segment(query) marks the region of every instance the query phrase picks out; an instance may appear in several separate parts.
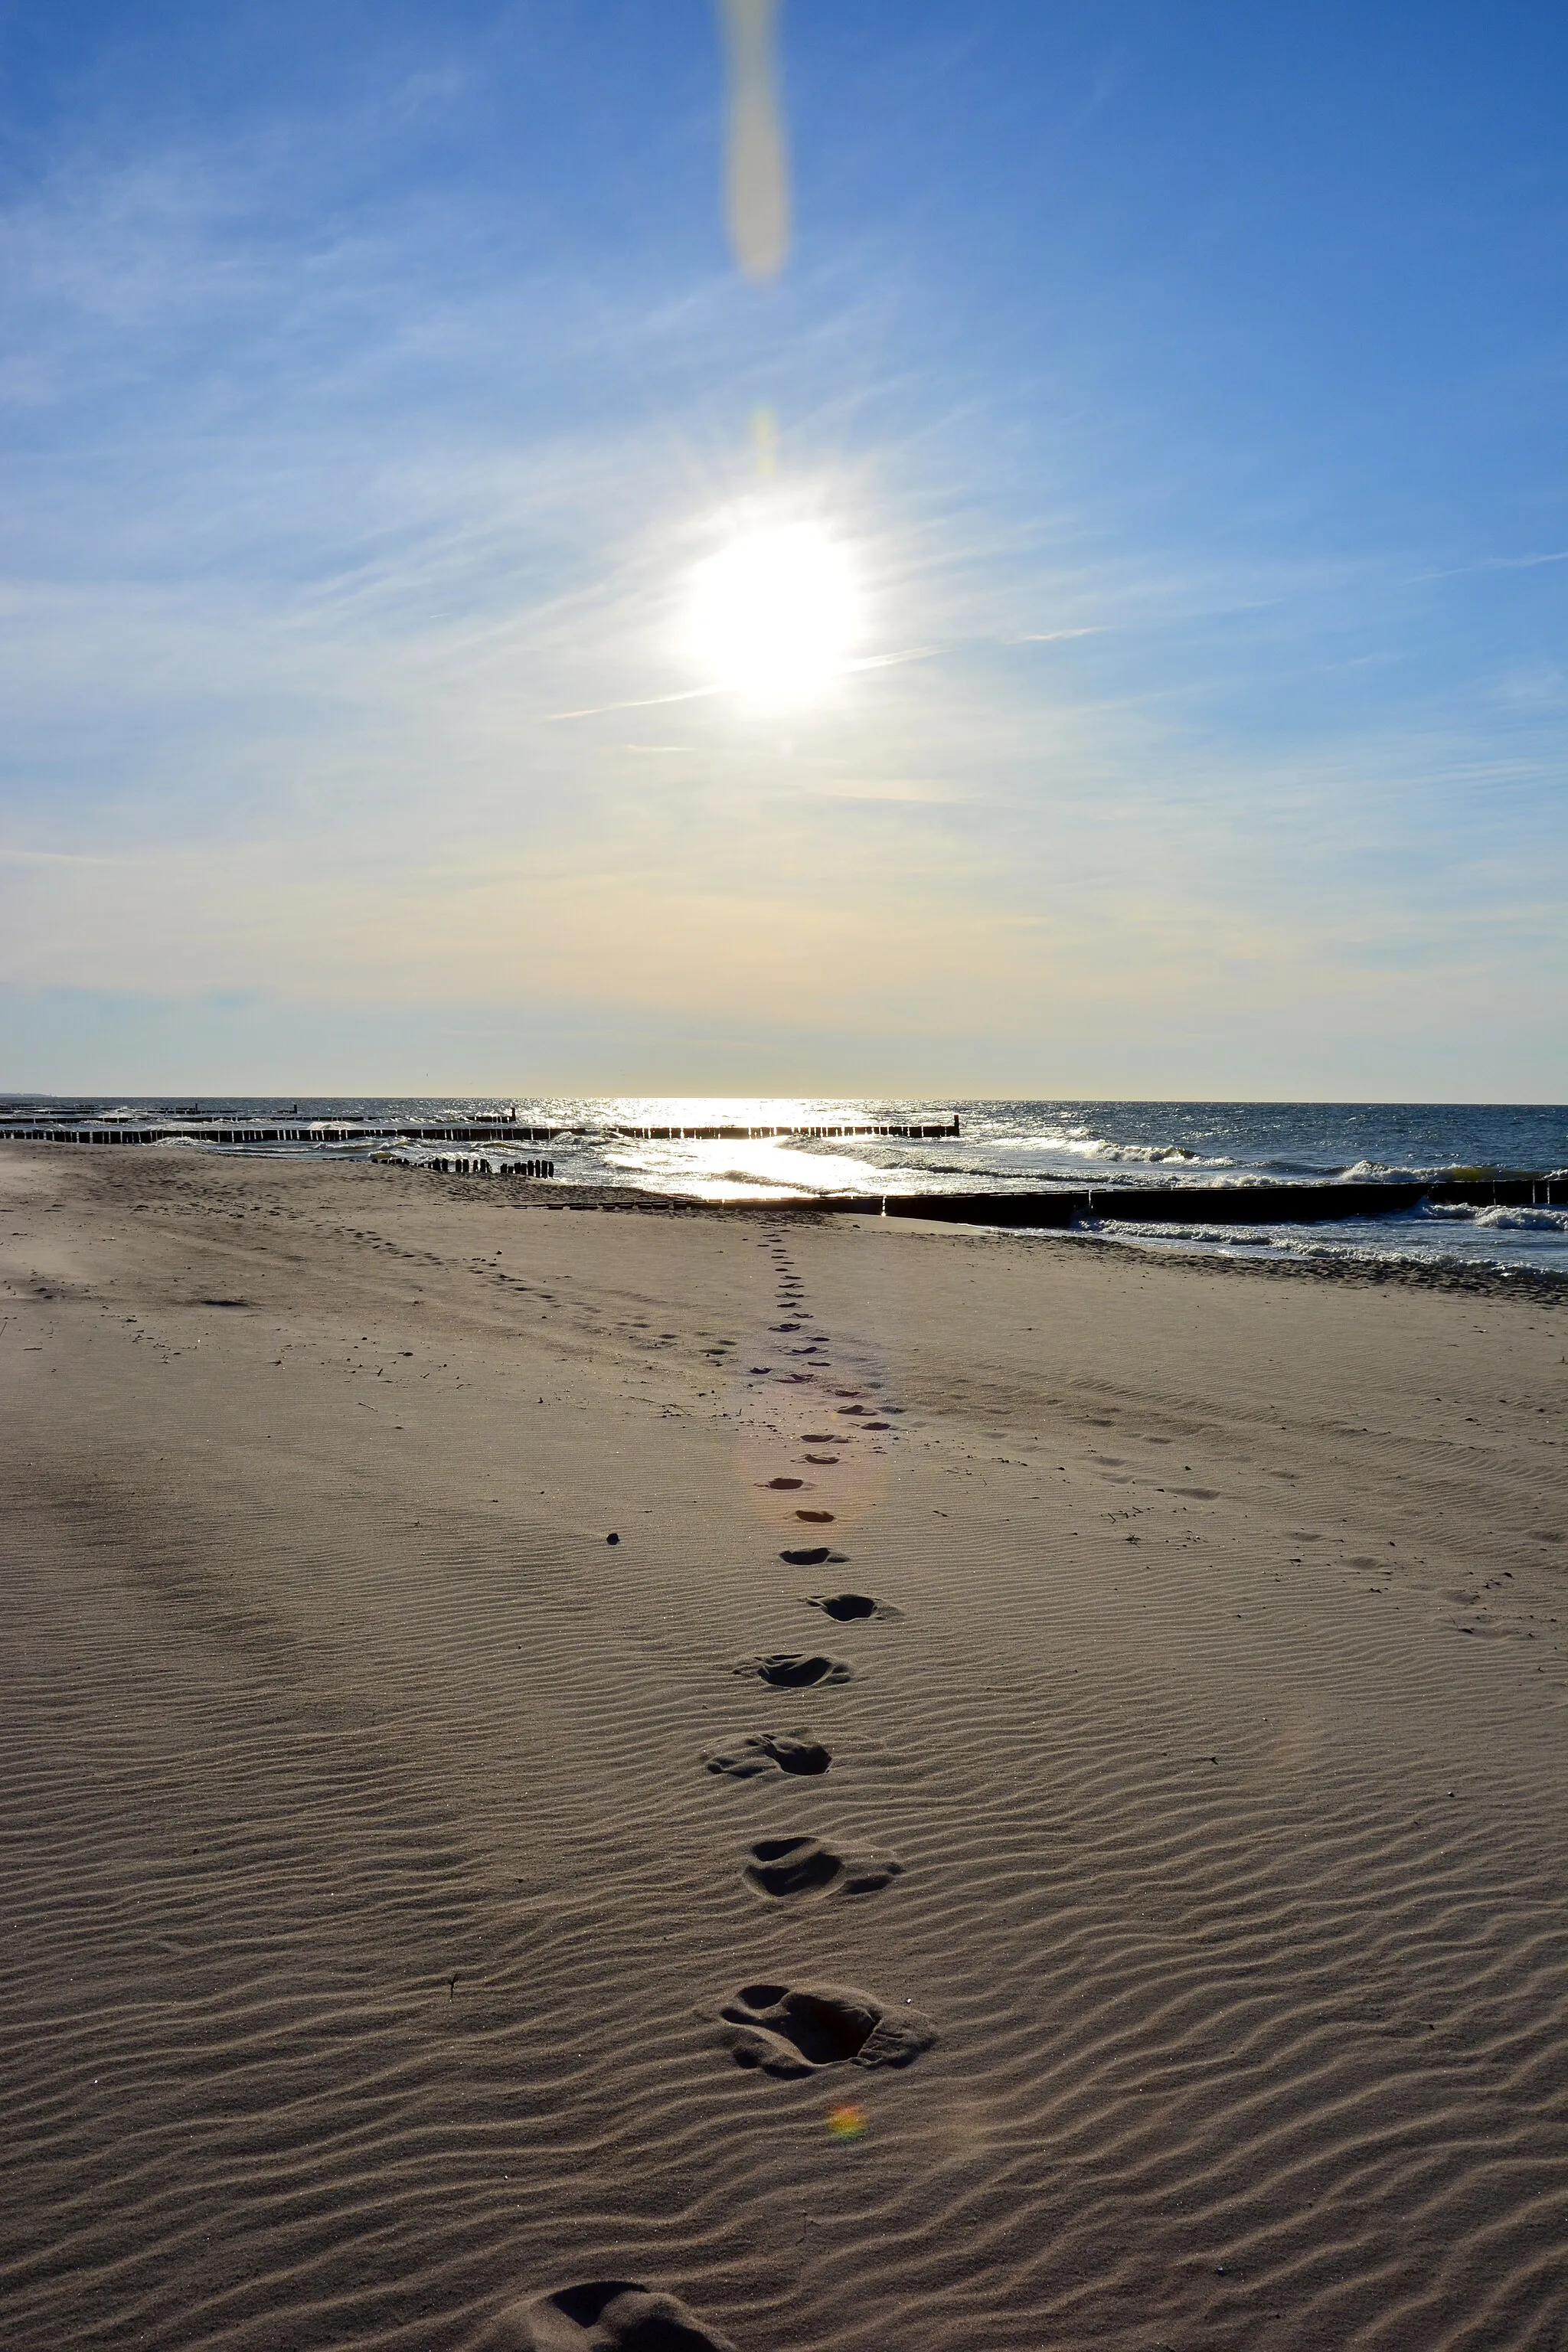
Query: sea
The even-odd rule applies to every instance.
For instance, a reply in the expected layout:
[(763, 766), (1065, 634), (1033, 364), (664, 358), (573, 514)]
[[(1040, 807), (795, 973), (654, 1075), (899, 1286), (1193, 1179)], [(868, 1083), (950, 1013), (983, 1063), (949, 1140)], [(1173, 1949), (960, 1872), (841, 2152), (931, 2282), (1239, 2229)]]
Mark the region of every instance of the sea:
[[(782, 1097), (538, 1097), (82, 1098), (0, 1097), (0, 1125), (28, 1118), (121, 1126), (177, 1121), (185, 1132), (149, 1149), (335, 1160), (388, 1152), (416, 1165), (458, 1150), (500, 1166), (548, 1151), (557, 1184), (618, 1188), (711, 1201), (805, 1201), (818, 1193), (1010, 1192), (1132, 1181), (1166, 1186), (1440, 1177), (1457, 1173), (1568, 1173), (1568, 1107), (1548, 1106)], [(1128, 1245), (1237, 1257), (1326, 1259), (1548, 1272), (1568, 1277), (1568, 1208), (1426, 1206), (1381, 1218), (1352, 1217), (1312, 1224), (1159, 1223), (1087, 1217), (1077, 1229)], [(739, 1139), (626, 1133), (635, 1129), (925, 1126), (957, 1118), (958, 1134), (935, 1139), (795, 1134)], [(498, 1119), (557, 1130), (549, 1145), (419, 1143), (404, 1129)], [(348, 1139), (226, 1145), (211, 1132), (226, 1124), (312, 1124), (351, 1129)]]

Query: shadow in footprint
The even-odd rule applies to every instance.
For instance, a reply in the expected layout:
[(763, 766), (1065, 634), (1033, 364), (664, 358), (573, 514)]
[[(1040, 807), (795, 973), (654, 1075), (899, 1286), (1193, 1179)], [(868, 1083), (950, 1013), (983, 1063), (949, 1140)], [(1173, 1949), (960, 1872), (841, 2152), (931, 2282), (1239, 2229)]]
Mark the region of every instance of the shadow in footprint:
[(820, 1654), (773, 1654), (744, 1661), (734, 1669), (739, 1675), (756, 1676), (775, 1688), (793, 1688), (839, 1685), (853, 1678), (855, 1670), (847, 1662)]
[(615, 2280), (586, 2283), (539, 2295), (505, 2312), (482, 2338), (483, 2352), (736, 2352), (732, 2339), (708, 2326), (679, 2298), (637, 2282)]
[(807, 1595), (807, 1605), (819, 1609), (836, 1622), (844, 1622), (861, 1621), (875, 1617), (891, 1621), (901, 1618), (902, 1612), (892, 1604), (865, 1594), (847, 1592), (829, 1596)]
[(903, 1865), (894, 1858), (872, 1853), (847, 1853), (827, 1842), (805, 1835), (760, 1839), (754, 1843), (742, 1874), (751, 1890), (763, 1899), (786, 1902), (818, 1898), (832, 1894), (854, 1896), (879, 1891), (902, 1872)]
[(828, 2066), (851, 2063), (867, 2068), (906, 2066), (936, 2041), (935, 2029), (923, 2014), (907, 2004), (892, 2009), (873, 1996), (852, 1988), (828, 1984), (783, 1985), (761, 1982), (743, 1987), (716, 2012), (722, 2041), (738, 2064), (780, 2077), (800, 2077)]
[(775, 1735), (766, 1732), (739, 1736), (725, 1746), (703, 1750), (703, 1759), (708, 1771), (740, 1778), (750, 1778), (778, 1771), (790, 1776), (815, 1777), (826, 1773), (831, 1762), (831, 1752), (803, 1727), (793, 1734)]
[(824, 1564), (847, 1564), (847, 1556), (824, 1546), (786, 1549), (778, 1556), (787, 1564), (795, 1566), (815, 1566)]
[(805, 1486), (805, 1480), (796, 1477), (781, 1476), (773, 1478), (766, 1484), (771, 1490), (799, 1490)]

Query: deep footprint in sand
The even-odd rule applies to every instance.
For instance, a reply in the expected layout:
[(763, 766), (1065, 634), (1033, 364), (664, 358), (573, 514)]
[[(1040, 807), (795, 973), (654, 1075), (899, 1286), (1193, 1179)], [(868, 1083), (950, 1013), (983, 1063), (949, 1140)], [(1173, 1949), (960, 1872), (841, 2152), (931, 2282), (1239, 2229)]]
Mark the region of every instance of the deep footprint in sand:
[(742, 1662), (734, 1670), (740, 1675), (755, 1676), (777, 1688), (795, 1688), (839, 1685), (853, 1678), (855, 1670), (848, 1662), (821, 1654), (773, 1654)]
[(803, 1727), (793, 1733), (776, 1735), (767, 1732), (739, 1735), (722, 1746), (703, 1749), (703, 1762), (710, 1772), (745, 1779), (778, 1771), (789, 1776), (816, 1777), (826, 1772), (832, 1760), (831, 1752)]
[(891, 1603), (866, 1594), (845, 1592), (827, 1596), (807, 1595), (807, 1605), (819, 1609), (836, 1622), (844, 1622), (861, 1621), (875, 1617), (891, 1621), (900, 1619), (903, 1613)]
[(765, 1900), (785, 1902), (816, 1899), (830, 1895), (859, 1896), (882, 1889), (902, 1872), (903, 1864), (895, 1858), (870, 1853), (849, 1853), (825, 1840), (805, 1834), (758, 1839), (752, 1846), (741, 1874), (752, 1892)]
[(795, 1566), (816, 1566), (825, 1564), (847, 1564), (847, 1556), (824, 1546), (786, 1549), (778, 1555), (785, 1563)]
[(907, 2066), (938, 2038), (931, 2021), (907, 2002), (894, 2007), (854, 1988), (821, 1983), (790, 1987), (774, 1982), (745, 1985), (712, 2016), (736, 2064), (784, 2078), (804, 2076), (831, 2065), (852, 2063), (868, 2068)]
[(537, 2296), (505, 2312), (483, 2338), (485, 2352), (737, 2352), (731, 2339), (706, 2325), (679, 2298), (637, 2282), (616, 2280), (586, 2283)]

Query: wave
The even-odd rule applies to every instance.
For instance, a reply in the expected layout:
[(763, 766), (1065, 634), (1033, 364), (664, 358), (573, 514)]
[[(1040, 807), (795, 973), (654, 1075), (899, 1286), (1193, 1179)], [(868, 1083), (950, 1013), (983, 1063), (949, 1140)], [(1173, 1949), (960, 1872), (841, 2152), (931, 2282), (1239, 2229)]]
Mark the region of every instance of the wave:
[(1406, 1214), (1411, 1219), (1440, 1224), (1461, 1225), (1472, 1230), (1568, 1233), (1568, 1210), (1539, 1204), (1521, 1203), (1481, 1206), (1455, 1202), (1423, 1202)]

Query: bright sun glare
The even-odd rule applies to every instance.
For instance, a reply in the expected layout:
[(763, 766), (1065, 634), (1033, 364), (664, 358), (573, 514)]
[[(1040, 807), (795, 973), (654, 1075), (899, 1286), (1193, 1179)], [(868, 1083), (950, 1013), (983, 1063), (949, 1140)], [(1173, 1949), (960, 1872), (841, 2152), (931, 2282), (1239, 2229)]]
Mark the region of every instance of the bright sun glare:
[(756, 530), (735, 541), (702, 566), (696, 577), (689, 618), (690, 650), (712, 682), (760, 700), (794, 703), (809, 699), (844, 667), (858, 634), (859, 606), (852, 568), (843, 549), (818, 525), (795, 522)]

